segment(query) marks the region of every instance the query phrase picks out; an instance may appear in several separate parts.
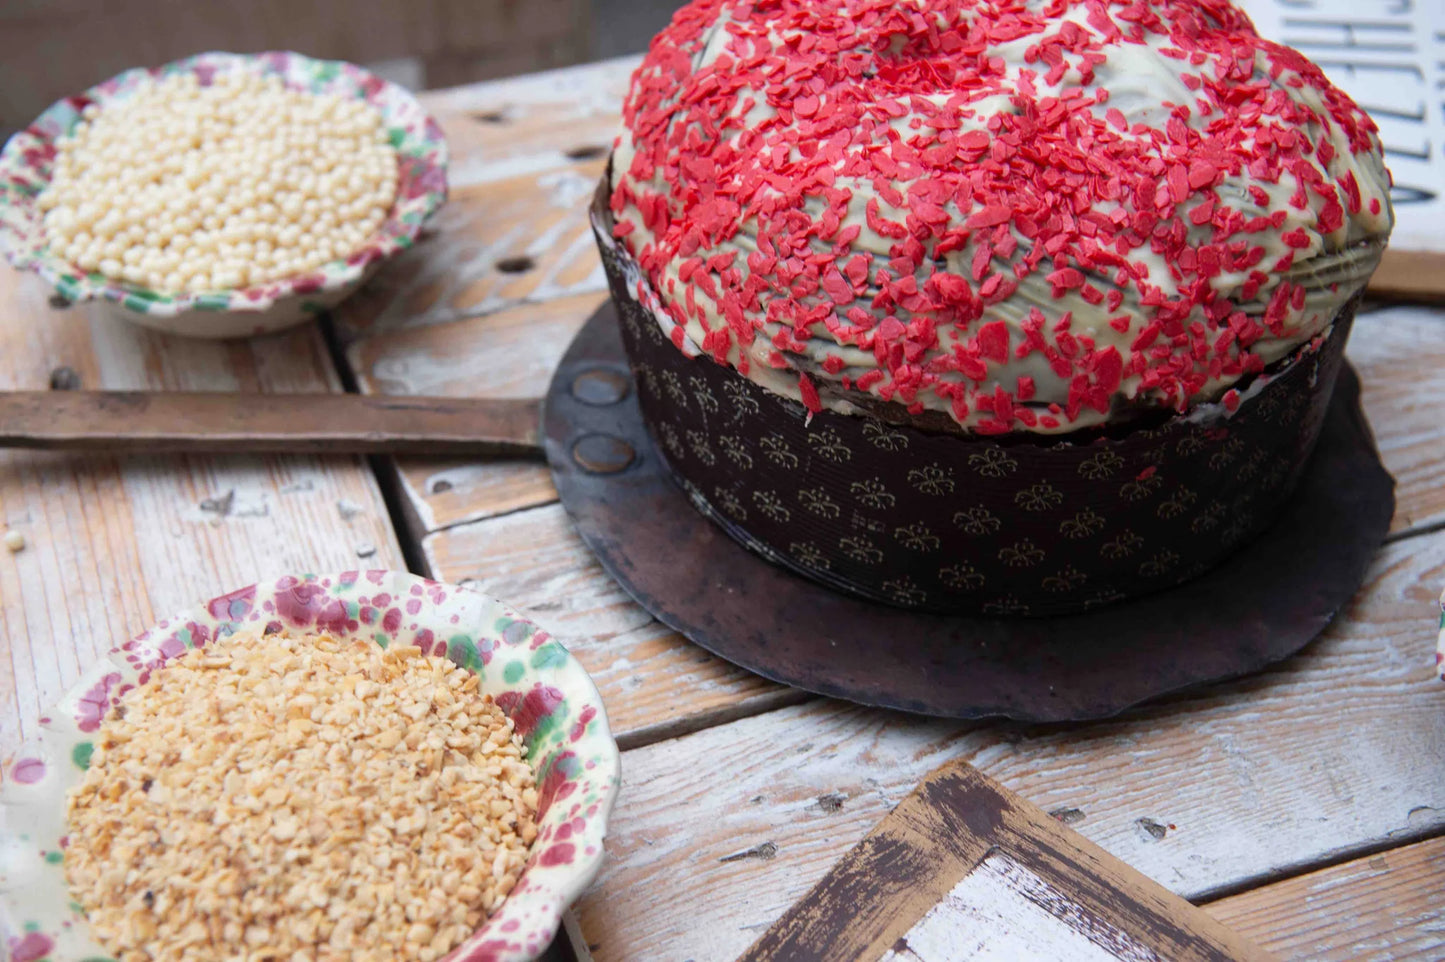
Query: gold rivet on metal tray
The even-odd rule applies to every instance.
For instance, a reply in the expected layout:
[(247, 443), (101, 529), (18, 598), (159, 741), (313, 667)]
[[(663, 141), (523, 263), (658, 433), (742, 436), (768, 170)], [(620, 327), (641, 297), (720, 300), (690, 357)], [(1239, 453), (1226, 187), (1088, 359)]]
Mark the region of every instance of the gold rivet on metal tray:
[(583, 469), (594, 474), (610, 474), (620, 472), (632, 464), (636, 456), (634, 449), (626, 441), (609, 435), (591, 434), (580, 438), (574, 445), (572, 451), (573, 460)]
[(583, 403), (594, 406), (605, 406), (617, 403), (626, 397), (629, 389), (628, 379), (621, 373), (605, 369), (595, 369), (579, 375), (570, 385), (570, 392), (575, 399)]

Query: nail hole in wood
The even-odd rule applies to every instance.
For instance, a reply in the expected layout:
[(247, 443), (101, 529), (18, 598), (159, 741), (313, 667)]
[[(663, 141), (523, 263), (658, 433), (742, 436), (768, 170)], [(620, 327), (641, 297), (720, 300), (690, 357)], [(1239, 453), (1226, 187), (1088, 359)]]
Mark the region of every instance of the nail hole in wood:
[(451, 482), (443, 479), (432, 482), (431, 489), (431, 494), (441, 494), (452, 490), (453, 486)]
[(573, 160), (584, 160), (593, 159), (604, 155), (609, 151), (607, 147), (599, 145), (583, 145), (566, 150), (564, 155)]
[(82, 383), (79, 374), (72, 368), (68, 366), (62, 366), (54, 369), (50, 377), (50, 386), (52, 390), (63, 391), (71, 391), (79, 389)]
[(481, 111), (472, 114), (472, 118), (478, 122), (492, 124), (502, 124), (507, 122), (507, 118), (504, 110)]
[(534, 259), (526, 255), (508, 257), (497, 261), (495, 265), (498, 270), (504, 273), (522, 273), (533, 269), (536, 265)]

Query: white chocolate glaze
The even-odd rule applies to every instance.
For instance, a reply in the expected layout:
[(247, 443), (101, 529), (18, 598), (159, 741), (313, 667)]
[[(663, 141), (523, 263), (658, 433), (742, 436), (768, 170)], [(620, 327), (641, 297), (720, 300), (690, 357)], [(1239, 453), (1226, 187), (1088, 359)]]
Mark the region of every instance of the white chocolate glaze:
[(613, 161), (616, 229), (662, 304), (658, 316), (679, 349), (711, 355), (776, 393), (848, 414), (863, 393), (919, 413), (940, 410), (971, 431), (1066, 433), (1150, 405), (1183, 409), (1251, 376), (1323, 331), (1373, 272), (1392, 223), (1386, 172), (1372, 122), (1300, 55), (1257, 38), (1244, 16), (1220, 0), (1112, 3), (1095, 0), (919, 0), (903, 6), (873, 0), (695, 1), (658, 37), (634, 79)]

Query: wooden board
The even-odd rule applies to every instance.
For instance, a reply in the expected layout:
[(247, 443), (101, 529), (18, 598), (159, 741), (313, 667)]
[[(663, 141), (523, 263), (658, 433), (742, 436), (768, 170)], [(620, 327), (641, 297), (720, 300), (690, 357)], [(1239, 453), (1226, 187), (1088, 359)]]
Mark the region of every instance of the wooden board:
[(454, 187), (447, 202), (416, 246), (403, 253), (360, 292), (338, 308), (334, 315), (345, 339), (354, 340), (406, 326), (419, 327), (495, 312), (518, 304), (604, 290), (605, 280), (588, 222), (586, 205), (603, 170), (603, 159), (586, 159), (552, 169)]
[[(582, 926), (600, 962), (638, 958), (731, 959), (743, 950), (935, 765), (962, 756), (1175, 892), (1202, 897), (1441, 830), (1445, 712), (1430, 670), (1432, 601), (1445, 574), (1445, 549), (1434, 532), (1445, 519), (1445, 449), (1438, 413), (1445, 386), (1445, 316), (1438, 309), (1393, 309), (1359, 318), (1350, 352), (1365, 381), (1365, 401), (1387, 463), (1400, 481), (1394, 545), (1381, 556), (1362, 598), (1322, 643), (1261, 676), (1071, 732), (996, 726), (966, 728), (810, 701), (737, 672), (654, 625), (607, 580), (572, 535), (541, 465), (407, 460), (399, 465), (402, 491), (433, 572), (508, 597), (557, 630), (599, 681), (627, 756), (609, 868), (582, 907)], [(453, 146), (454, 200), (486, 205), (491, 217), (461, 214), (443, 227), (474, 250), (463, 262), (466, 283), (408, 276), (341, 321), (349, 358), (364, 389), (514, 395), (528, 387), (586, 318), (602, 291), (584, 271), (584, 234), (557, 233), (564, 216), (524, 217), (521, 197), (549, 205), (559, 171), (586, 172), (610, 140), (632, 58), (603, 64), (427, 95)], [(499, 262), (531, 251), (570, 265), (571, 288), (513, 274), (485, 277)], [(1344, 925), (1315, 915), (1321, 932)]]
[(1396, 960), (1445, 958), (1445, 871), (1445, 838), (1439, 837), (1352, 860), (1206, 904), (1206, 911), (1284, 958), (1313, 962), (1392, 962)]
[[(423, 329), (408, 327), (366, 338), (353, 346), (348, 356), (363, 388), (370, 393), (413, 394), (422, 392), (494, 398), (538, 396), (544, 389), (573, 336), (605, 297), (601, 292), (569, 296)], [(397, 462), (403, 494), (417, 522), (417, 538), (444, 528), (554, 501), (557, 497), (545, 465), (535, 462), (466, 459), (406, 458)]]
[(957, 960), (1054, 959), (1143, 962), (1265, 959), (1264, 953), (1199, 909), (1162, 888), (965, 763), (955, 760), (929, 775), (740, 958), (739, 962), (950, 962)]
[[(77, 678), (82, 664), (169, 614), (259, 578), (295, 571), (343, 570), (363, 565), (402, 566), (401, 554), (374, 478), (363, 462), (353, 457), (103, 457), (39, 452), (0, 451), (0, 524), (20, 532), (28, 543), (20, 553), (0, 552), (0, 758), (6, 758), (35, 731), (39, 717)], [(58, 378), (90, 388), (313, 392), (339, 389), (325, 349), (314, 327), (250, 342), (224, 343), (181, 340), (143, 331), (88, 307), (53, 310), (39, 281), (0, 267), (0, 388), (46, 389), (59, 367), (71, 370)]]
[(583, 930), (598, 961), (669, 958), (711, 962), (734, 958), (808, 889), (931, 769), (960, 757), (1171, 890), (1192, 900), (1249, 886), (1390, 841), (1401, 844), (1445, 830), (1445, 690), (1433, 672), (1433, 602), (1445, 573), (1445, 532), (1398, 541), (1383, 552), (1356, 604), (1317, 642), (1298, 656), (1260, 675), (1135, 711), (1117, 721), (1064, 730), (995, 724), (967, 727), (818, 701), (744, 719), (627, 752), (607, 867), (580, 909)]
[(1370, 292), (1376, 296), (1408, 301), (1426, 301), (1445, 304), (1445, 254), (1422, 251), (1388, 250), (1370, 283)]
[(494, 399), (344, 394), (259, 394), (234, 392), (71, 390), (0, 390), (0, 447), (124, 454), (184, 453), (241, 454), (288, 453), (450, 454), (475, 458), (541, 456), (541, 403), (535, 399)]
[(560, 167), (569, 161), (601, 158), (610, 148), (620, 126), (621, 106), (631, 74), (641, 58), (629, 56), (569, 69), (542, 72), (449, 90), (430, 91), (418, 98), (444, 129), (451, 154), (449, 183), (461, 186)]

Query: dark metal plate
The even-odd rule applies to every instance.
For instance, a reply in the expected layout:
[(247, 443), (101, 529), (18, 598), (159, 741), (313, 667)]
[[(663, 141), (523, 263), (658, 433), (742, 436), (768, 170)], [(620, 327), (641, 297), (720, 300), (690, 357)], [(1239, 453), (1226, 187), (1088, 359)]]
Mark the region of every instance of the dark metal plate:
[(1176, 588), (1088, 613), (1043, 619), (994, 619), (917, 613), (849, 598), (775, 566), (741, 547), (695, 509), (669, 475), (643, 425), (634, 391), (615, 386), (631, 379), (611, 303), (598, 310), (570, 347), (551, 383), (544, 414), (545, 444), (556, 487), (580, 534), (608, 572), (653, 615), (694, 642), (743, 668), (784, 684), (869, 705), (957, 718), (1002, 716), (1039, 723), (1105, 718), (1147, 699), (1193, 686), (1248, 674), (1296, 652), (1317, 635), (1357, 589), (1394, 513), (1393, 480), (1383, 468), (1359, 405), (1359, 385), (1352, 369), (1342, 371), (1316, 452), (1292, 501), (1272, 529), (1207, 574)]

